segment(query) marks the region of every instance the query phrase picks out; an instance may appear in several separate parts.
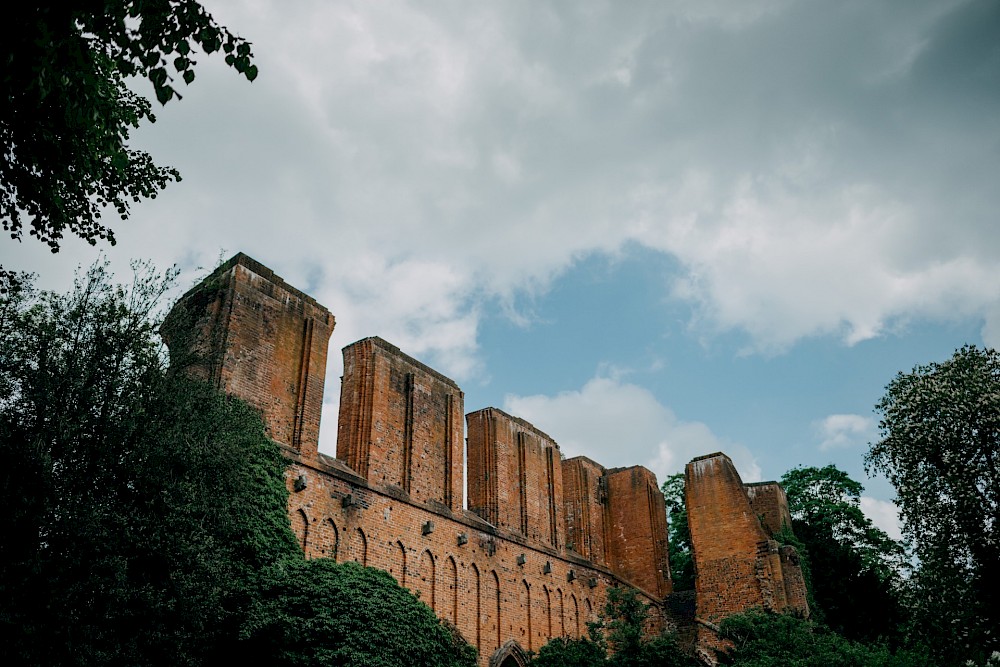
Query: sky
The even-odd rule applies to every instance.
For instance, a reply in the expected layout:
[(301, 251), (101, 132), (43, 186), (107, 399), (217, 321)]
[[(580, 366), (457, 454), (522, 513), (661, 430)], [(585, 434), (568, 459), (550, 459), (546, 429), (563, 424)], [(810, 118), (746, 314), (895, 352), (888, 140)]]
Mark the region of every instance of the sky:
[[(874, 407), (895, 373), (947, 357), (962, 344), (1000, 346), (1000, 7), (996, 0), (753, 0), (344, 2), (335, 0), (203, 2), (219, 22), (251, 41), (260, 76), (251, 84), (226, 68), (219, 55), (198, 57), (197, 79), (133, 135), (133, 143), (184, 176), (155, 199), (135, 204), (127, 222), (107, 215), (119, 242), (113, 247), (67, 239), (57, 256), (33, 240), (0, 242), (0, 265), (37, 272), (39, 286), (66, 291), (75, 268), (104, 255), (122, 277), (134, 257), (180, 268), (178, 295), (223, 259), (244, 251), (326, 305), (338, 319), (331, 342), (320, 449), (334, 455), (342, 346), (376, 334), (459, 382), (468, 412), (493, 405), (528, 420), (554, 438), (566, 456), (586, 455), (608, 466), (647, 465), (662, 479), (698, 455), (724, 450), (747, 481), (778, 478), (791, 467), (835, 464), (866, 485), (863, 507), (876, 522), (897, 536), (891, 485), (865, 474), (862, 457), (879, 433)], [(135, 89), (152, 97), (149, 82), (133, 82)]]

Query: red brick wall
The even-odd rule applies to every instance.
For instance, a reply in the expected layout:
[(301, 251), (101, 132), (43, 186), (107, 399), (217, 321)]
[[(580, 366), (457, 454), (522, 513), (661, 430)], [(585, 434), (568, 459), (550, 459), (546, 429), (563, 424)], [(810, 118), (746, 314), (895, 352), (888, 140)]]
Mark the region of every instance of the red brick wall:
[(750, 502), (752, 510), (759, 519), (764, 528), (772, 537), (780, 533), (783, 528), (791, 529), (791, 518), (788, 506), (787, 497), (781, 485), (774, 481), (746, 484), (744, 488)]
[[(469, 511), (463, 509), (463, 394), (454, 382), (378, 338), (367, 338), (345, 348), (336, 459), (317, 453), (317, 442), (327, 342), (335, 320), (321, 306), (248, 257), (239, 254), (181, 299), (164, 328), (174, 360), (261, 409), (272, 437), (286, 447), (290, 521), (307, 556), (352, 560), (388, 571), (442, 617), (455, 623), (464, 637), (479, 649), (483, 666), (502, 645), (514, 640), (526, 650), (536, 650), (554, 636), (581, 636), (603, 606), (609, 586), (633, 585), (652, 606), (655, 629), (667, 622), (659, 606), (669, 587), (665, 545), (665, 508), (652, 473), (640, 467), (609, 472), (587, 458), (564, 462), (551, 438), (523, 420), (491, 407), (469, 415)], [(567, 530), (576, 531), (588, 558), (566, 548)], [(564, 472), (569, 471), (569, 494), (563, 499)]]
[(545, 546), (559, 548), (565, 544), (562, 468), (559, 448), (551, 438), (525, 421), (511, 416), (496, 408), (488, 408), (467, 415), (469, 461), (468, 465), (469, 485), (468, 505), (471, 510), (500, 528), (516, 533)]
[(410, 357), (380, 338), (368, 338), (344, 348), (344, 374), (341, 389), (341, 410), (339, 416), (337, 453), (339, 458), (374, 484), (395, 487), (419, 501), (435, 501), (455, 510), (462, 506), (463, 415), (463, 394), (455, 383)]
[[(723, 454), (718, 453), (694, 459), (687, 465), (685, 473), (685, 495), (696, 575), (696, 616), (709, 624), (716, 623), (726, 616), (756, 607), (777, 611), (793, 610), (808, 615), (804, 585), (794, 548), (779, 546), (766, 531), (731, 460)], [(776, 484), (758, 485), (758, 508), (764, 508), (767, 516), (770, 507), (779, 508), (778, 499), (784, 496)], [(716, 637), (704, 626), (700, 626), (697, 639), (704, 648), (718, 645)], [(780, 516), (775, 509), (773, 517)]]
[(613, 570), (628, 581), (657, 597), (662, 597), (672, 592), (669, 569), (665, 502), (652, 472), (641, 466), (608, 470), (606, 474), (608, 503), (609, 532), (614, 538), (610, 540), (611, 564)]
[(693, 460), (686, 468), (685, 494), (692, 545), (696, 565), (697, 614), (703, 619), (714, 622), (727, 615), (763, 605), (760, 584), (756, 575), (756, 564), (762, 544), (766, 546), (767, 538), (751, 508), (738, 474), (730, 459), (721, 453)]
[[(526, 650), (536, 650), (554, 636), (581, 636), (603, 605), (608, 587), (627, 583), (622, 578), (569, 553), (530, 542), (521, 535), (497, 529), (469, 511), (450, 512), (439, 506), (420, 503), (367, 482), (322, 454), (318, 463), (296, 462), (288, 469), (289, 507), (294, 529), (308, 557), (335, 557), (339, 562), (353, 560), (388, 571), (402, 584), (412, 590), (440, 616), (454, 622), (463, 636), (480, 650), (480, 663), (485, 665), (494, 651), (512, 638)], [(298, 478), (302, 478), (306, 487), (296, 492)], [(658, 606), (659, 600), (644, 596), (645, 601)], [(432, 532), (424, 533), (428, 521), (433, 523)], [(348, 508), (343, 505), (346, 496), (351, 498)], [(365, 548), (360, 548), (363, 533)]]
[[(238, 254), (181, 298), (164, 325), (164, 337), (170, 346), (172, 360), (188, 366), (191, 372), (242, 398), (261, 410), (270, 436), (278, 442), (314, 458), (317, 449), (328, 343), (335, 321), (328, 310), (311, 298), (288, 285), (267, 268), (243, 254)], [(187, 336), (184, 327), (194, 331), (194, 337)]]
[(607, 547), (607, 525), (605, 519), (607, 507), (607, 493), (604, 467), (588, 458), (583, 456), (562, 460), (563, 491), (565, 510), (566, 538), (568, 546), (583, 557), (597, 564), (606, 566), (608, 562)]

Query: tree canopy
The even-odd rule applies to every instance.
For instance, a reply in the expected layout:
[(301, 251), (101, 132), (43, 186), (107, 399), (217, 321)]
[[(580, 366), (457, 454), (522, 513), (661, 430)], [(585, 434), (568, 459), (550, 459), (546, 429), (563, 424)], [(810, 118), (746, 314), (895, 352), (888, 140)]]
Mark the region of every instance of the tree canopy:
[(175, 664), (198, 664), (234, 640), (258, 573), (299, 552), (283, 506), (287, 498), (280, 452), (265, 436), (259, 413), (205, 385), (165, 371), (163, 350), (156, 337), (155, 309), (168, 281), (140, 269), (131, 287), (113, 286), (103, 266), (95, 266), (67, 297), (23, 289), (0, 301), (0, 489), (5, 510), (0, 521), (0, 621), (10, 664), (158, 664), (167, 654)]
[(119, 216), (127, 219), (132, 203), (154, 196), (180, 174), (173, 168), (156, 166), (149, 154), (128, 147), (129, 133), (143, 121), (155, 122), (151, 102), (125, 85), (130, 77), (147, 78), (160, 104), (179, 97), (177, 79), (189, 84), (195, 79), (195, 49), (208, 53), (224, 50), (226, 63), (251, 81), (257, 76), (249, 43), (218, 24), (199, 2), (192, 0), (86, 0), (69, 3), (15, 3), (7, 8), (0, 33), (0, 79), (4, 88), (0, 113), (0, 219), (13, 240), (21, 240), (25, 230), (56, 252), (66, 231), (93, 244), (100, 239), (115, 243), (113, 231), (99, 221), (106, 207), (113, 207)]
[(965, 345), (944, 362), (921, 365), (892, 379), (876, 409), (881, 415), (879, 441), (871, 445), (865, 461), (869, 470), (883, 473), (895, 487), (904, 535), (911, 539), (920, 566), (914, 576), (914, 606), (922, 629), (946, 658), (980, 658), (1000, 649), (1000, 573), (997, 566), (1000, 561), (1000, 355), (994, 350)]
[(849, 639), (871, 641), (882, 639), (901, 640), (905, 616), (901, 600), (903, 579), (908, 563), (904, 547), (873, 524), (860, 508), (860, 497), (864, 487), (836, 466), (800, 467), (787, 471), (780, 481), (786, 492), (793, 521), (792, 529), (808, 561), (814, 618), (821, 619), (833, 629)]

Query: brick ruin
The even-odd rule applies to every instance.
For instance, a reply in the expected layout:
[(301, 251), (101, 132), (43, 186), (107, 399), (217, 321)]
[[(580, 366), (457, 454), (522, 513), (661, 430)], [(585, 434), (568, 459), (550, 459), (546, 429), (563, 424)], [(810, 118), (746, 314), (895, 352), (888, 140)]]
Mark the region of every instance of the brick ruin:
[(269, 436), (281, 446), (289, 462), (286, 475), (291, 523), (306, 556), (357, 562), (385, 570), (451, 624), (479, 651), (481, 665), (520, 665), (552, 637), (586, 637), (586, 623), (597, 618), (610, 586), (632, 586), (651, 607), (654, 630), (672, 626), (703, 647), (715, 646), (714, 624), (726, 615), (752, 607), (809, 612), (795, 549), (779, 547), (773, 535), (790, 521), (783, 490), (775, 483), (745, 486), (727, 456), (716, 454), (694, 460), (686, 469), (686, 496), (697, 575), (694, 613), (677, 612), (668, 560), (665, 504), (654, 474), (641, 466), (609, 469), (586, 457), (564, 458), (555, 440), (526, 421), (492, 407), (464, 414), (464, 394), (456, 383), (379, 338), (367, 338), (345, 347), (336, 458), (317, 451), (328, 345), (336, 321), (328, 310), (251, 258), (239, 253), (180, 299), (162, 328), (174, 364), (261, 409)]
[(729, 615), (756, 608), (809, 616), (806, 587), (796, 548), (782, 545), (774, 538), (783, 530), (791, 530), (791, 518), (784, 490), (776, 481), (744, 485), (730, 458), (721, 452), (693, 459), (685, 468), (685, 496), (696, 575), (696, 593), (697, 645), (702, 650), (723, 647), (716, 636), (717, 622)]

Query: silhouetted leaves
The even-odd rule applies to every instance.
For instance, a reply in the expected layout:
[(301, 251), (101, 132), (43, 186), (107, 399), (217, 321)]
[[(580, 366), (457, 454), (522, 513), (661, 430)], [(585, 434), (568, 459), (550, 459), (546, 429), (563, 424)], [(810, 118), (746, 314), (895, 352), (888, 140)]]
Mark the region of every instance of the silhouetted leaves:
[(113, 231), (99, 221), (106, 207), (112, 207), (121, 218), (128, 218), (131, 204), (154, 196), (170, 182), (181, 178), (175, 169), (156, 166), (148, 154), (128, 147), (129, 133), (143, 121), (154, 122), (150, 101), (126, 87), (126, 78), (147, 77), (160, 104), (181, 96), (167, 65), (189, 85), (194, 79), (195, 60), (189, 57), (195, 44), (208, 54), (221, 49), (239, 54), (226, 62), (252, 82), (258, 74), (248, 42), (218, 25), (199, 3), (192, 0), (87, 0), (72, 3), (14, 3), (5, 8), (5, 19), (0, 25), (0, 80), (3, 86), (0, 119), (0, 219), (13, 240), (22, 240), (25, 230), (56, 252), (65, 233), (75, 234), (93, 245), (100, 239), (115, 243)]

